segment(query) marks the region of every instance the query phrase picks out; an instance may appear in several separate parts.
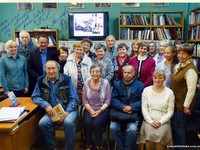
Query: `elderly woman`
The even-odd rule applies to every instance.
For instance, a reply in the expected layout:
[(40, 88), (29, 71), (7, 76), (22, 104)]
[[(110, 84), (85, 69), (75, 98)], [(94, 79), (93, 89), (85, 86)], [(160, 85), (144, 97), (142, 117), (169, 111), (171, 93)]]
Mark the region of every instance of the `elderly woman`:
[(136, 73), (136, 79), (140, 80), (143, 84), (144, 82), (145, 87), (150, 86), (148, 85), (152, 85), (153, 82), (152, 79), (153, 72), (155, 71), (155, 62), (150, 56), (149, 58), (147, 51), (148, 53), (148, 43), (144, 42), (139, 45), (139, 53), (137, 57), (132, 58), (129, 62), (130, 65), (134, 66)]
[(84, 127), (86, 139), (86, 149), (88, 150), (92, 149), (92, 135), (94, 134), (96, 141), (95, 139), (96, 149), (98, 150), (102, 149), (102, 140), (103, 128), (105, 128), (107, 121), (108, 123), (109, 114), (108, 107), (110, 103), (110, 96), (111, 98), (110, 92), (111, 94), (109, 82), (106, 80), (101, 78), (101, 75), (102, 71), (101, 66), (93, 64), (90, 69), (91, 79), (87, 80), (88, 81), (84, 84), (82, 96), (82, 104), (83, 104), (85, 108), (84, 115)]
[(115, 73), (117, 73), (116, 78), (117, 76), (117, 80), (122, 80), (123, 78), (123, 68), (127, 65), (128, 65), (130, 58), (127, 53), (128, 53), (128, 46), (124, 43), (120, 43), (122, 44), (119, 44), (117, 48), (118, 52), (118, 56), (116, 57), (118, 68), (117, 72)]
[(130, 57), (137, 57), (138, 53), (138, 48), (140, 43), (141, 45), (142, 41), (141, 40), (135, 39), (134, 41), (133, 39), (132, 45), (132, 49), (130, 55)]
[(166, 76), (166, 80), (164, 81), (164, 85), (168, 87), (170, 87), (172, 75), (174, 72), (174, 68), (178, 62), (177, 55), (176, 56), (176, 51), (175, 47), (171, 46), (167, 46), (165, 49), (164, 55), (165, 59), (165, 61), (163, 61), (156, 66), (156, 69), (159, 69), (164, 71)]
[(67, 62), (64, 67), (64, 74), (69, 75), (71, 77), (72, 81), (75, 86), (77, 90), (77, 92), (79, 96), (79, 98), (81, 98), (82, 92), (82, 88), (84, 84), (84, 83), (90, 76), (89, 71), (92, 64), (91, 60), (88, 56), (84, 55), (84, 48), (82, 44), (78, 42), (79, 43), (74, 44), (73, 49), (74, 47), (74, 53), (73, 53), (68, 57)]
[(24, 97), (25, 95), (28, 91), (29, 84), (28, 80), (27, 67), (27, 62), (25, 57), (19, 54), (18, 53), (18, 46), (16, 42), (17, 41), (9, 40), (6, 45), (6, 48), (8, 53), (0, 59), (0, 66), (1, 74), (0, 78), (2, 85), (3, 88), (6, 95), (11, 91), (13, 91), (16, 96), (19, 97)]
[(165, 49), (168, 45), (168, 42), (166, 41), (160, 41), (159, 45), (159, 49), (157, 54), (155, 55), (153, 59), (155, 60), (156, 64), (156, 66), (160, 63), (165, 60), (164, 55)]
[(59, 72), (62, 73), (64, 72), (63, 68), (64, 68), (65, 63), (66, 65), (67, 58), (69, 54), (68, 53), (68, 49), (65, 47), (61, 47), (57, 50), (58, 58), (59, 58), (58, 63), (60, 64), (60, 68)]
[(152, 149), (160, 150), (164, 150), (166, 145), (173, 145), (172, 140), (171, 125), (170, 120), (173, 114), (174, 110), (174, 100), (175, 98), (173, 93), (172, 90), (167, 87), (163, 84), (166, 78), (165, 73), (161, 70), (156, 70), (153, 74), (153, 80), (154, 84), (151, 86), (145, 88), (142, 94), (142, 111), (144, 119), (144, 120), (141, 127), (139, 139), (138, 137), (138, 143), (146, 143), (146, 149), (149, 150), (154, 150)]
[(195, 100), (195, 96), (197, 81), (198, 79), (197, 70), (193, 63), (192, 57), (193, 53), (194, 47), (190, 45), (187, 43), (181, 45), (178, 49), (178, 56), (179, 64), (178, 64), (174, 73), (172, 77), (171, 89), (173, 90), (175, 97), (175, 109), (174, 114), (172, 118), (172, 129), (173, 141), (174, 145), (184, 145), (186, 144), (185, 133), (185, 121), (187, 116), (188, 118), (190, 114), (191, 116), (191, 110), (194, 106)]
[(106, 54), (106, 47), (104, 45), (100, 44), (99, 44), (95, 47), (97, 58), (94, 59), (93, 63), (96, 64), (100, 64), (102, 65), (102, 69), (101, 78), (106, 79), (107, 79), (110, 83), (114, 75), (114, 68), (112, 62), (113, 61), (109, 58), (108, 57), (104, 57)]

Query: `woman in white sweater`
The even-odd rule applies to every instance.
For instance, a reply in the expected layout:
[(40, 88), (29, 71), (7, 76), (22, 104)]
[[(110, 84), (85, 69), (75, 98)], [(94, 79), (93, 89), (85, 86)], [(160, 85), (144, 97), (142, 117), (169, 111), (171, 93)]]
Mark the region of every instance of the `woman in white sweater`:
[(161, 70), (156, 70), (153, 74), (153, 80), (154, 84), (151, 86), (145, 88), (142, 95), (142, 113), (144, 117), (144, 120), (140, 131), (140, 135), (138, 139), (138, 143), (146, 143), (146, 146), (147, 150), (151, 150), (155, 148), (157, 150), (163, 150), (165, 146), (170, 145), (172, 145), (172, 137), (170, 120), (173, 114), (174, 110), (174, 95), (172, 91), (172, 90), (165, 86), (163, 84), (166, 78), (165, 73)]

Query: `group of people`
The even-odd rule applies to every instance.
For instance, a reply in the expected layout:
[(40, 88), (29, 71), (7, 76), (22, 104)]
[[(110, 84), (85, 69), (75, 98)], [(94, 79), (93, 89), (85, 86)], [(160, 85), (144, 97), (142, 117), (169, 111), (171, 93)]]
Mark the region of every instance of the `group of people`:
[[(158, 149), (156, 150), (163, 150), (166, 146), (181, 145), (186, 145), (185, 128), (186, 117), (190, 115), (195, 102), (195, 95), (197, 80), (197, 71), (192, 59), (193, 49), (192, 45), (180, 41), (176, 41), (174, 46), (165, 41), (160, 41), (158, 51), (156, 49), (157, 46), (155, 42), (147, 42), (139, 40), (133, 40), (130, 55), (128, 47), (125, 43), (121, 43), (115, 48), (115, 37), (111, 35), (106, 37), (106, 46), (102, 44), (95, 45), (95, 53), (90, 50), (93, 44), (91, 40), (87, 38), (73, 45), (74, 52), (70, 55), (66, 47), (60, 47), (57, 51), (48, 48), (48, 37), (42, 34), (38, 40), (39, 47), (35, 47), (31, 42), (29, 33), (21, 30), (19, 47), (14, 40), (9, 40), (6, 45), (7, 54), (0, 59), (0, 70), (1, 74), (0, 79), (6, 96), (12, 90), (17, 97), (27, 96), (31, 96), (34, 102), (44, 109), (47, 113), (39, 120), (39, 126), (46, 141), (46, 147), (51, 150), (56, 149), (56, 143), (52, 129), (55, 124), (63, 124), (66, 141), (65, 150), (74, 150), (75, 125), (75, 121), (78, 115), (79, 103), (84, 106), (83, 121), (83, 125), (86, 141), (86, 150), (94, 149), (94, 143), (97, 150), (102, 149), (102, 138), (106, 125), (110, 122), (110, 131), (114, 139), (119, 150), (131, 150), (136, 143), (141, 144), (145, 144), (147, 150)], [(54, 115), (52, 110), (59, 102), (65, 111), (64, 116), (54, 123), (50, 118)], [(114, 120), (110, 110), (120, 114)], [(124, 119), (131, 116), (131, 119), (121, 120), (120, 115)], [(126, 132), (124, 140), (122, 132)], [(93, 134), (95, 138), (95, 142), (93, 142)]]

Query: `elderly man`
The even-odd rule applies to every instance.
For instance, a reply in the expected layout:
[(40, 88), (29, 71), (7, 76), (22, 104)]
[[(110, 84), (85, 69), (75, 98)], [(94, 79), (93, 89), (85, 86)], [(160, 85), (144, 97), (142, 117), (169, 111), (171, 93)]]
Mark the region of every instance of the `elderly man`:
[[(144, 88), (144, 84), (134, 78), (135, 72), (135, 71), (133, 67), (134, 66), (128, 65), (124, 67), (123, 74), (123, 80), (114, 83), (111, 100), (111, 109), (114, 109), (113, 108), (118, 112), (122, 112), (125, 114), (133, 114), (134, 116), (133, 120), (128, 120), (124, 121), (120, 120), (114, 120), (112, 119), (112, 115), (110, 113), (111, 119), (110, 130), (119, 150), (132, 150), (133, 146), (136, 142), (137, 136), (139, 132), (138, 133), (138, 129), (139, 121), (140, 123), (142, 117), (141, 110), (141, 96)], [(126, 134), (125, 140), (121, 140), (123, 139), (121, 133), (124, 129)]]
[(32, 50), (37, 49), (37, 45), (36, 47), (30, 39), (30, 35), (26, 30), (25, 32), (24, 30), (20, 32), (19, 35), (20, 43), (19, 41), (18, 53), (26, 57), (26, 59), (28, 59), (30, 51), (34, 51)]
[(156, 47), (156, 43), (153, 41), (151, 41), (151, 43), (150, 41), (148, 45), (149, 49), (148, 56), (151, 56), (149, 57), (154, 58), (157, 53)]
[(48, 46), (49, 40), (47, 36), (45, 35), (40, 35), (39, 39), (38, 40), (39, 48), (36, 49), (30, 52), (29, 58), (28, 61), (28, 65), (29, 83), (29, 95), (31, 95), (34, 89), (38, 77), (45, 74), (44, 66), (46, 62), (46, 61), (51, 60), (59, 61), (58, 60), (57, 52), (53, 49), (47, 48)]
[[(75, 87), (74, 86), (69, 76), (62, 74), (59, 73), (60, 65), (55, 61), (50, 60), (46, 62), (45, 67), (46, 75), (44, 75), (39, 78), (33, 93), (32, 96), (33, 102), (45, 109), (46, 113), (41, 119), (39, 122), (39, 127), (41, 130), (43, 134), (46, 141), (47, 149), (51, 150), (55, 149), (56, 145), (56, 141), (54, 139), (54, 134), (52, 130), (52, 128), (54, 124), (55, 123), (63, 124), (66, 141), (65, 149), (68, 150), (74, 150), (75, 123), (78, 113), (77, 108), (78, 110), (78, 98)], [(65, 115), (56, 122), (54, 122), (50, 119), (54, 115), (52, 109), (56, 104), (60, 103), (65, 111)]]

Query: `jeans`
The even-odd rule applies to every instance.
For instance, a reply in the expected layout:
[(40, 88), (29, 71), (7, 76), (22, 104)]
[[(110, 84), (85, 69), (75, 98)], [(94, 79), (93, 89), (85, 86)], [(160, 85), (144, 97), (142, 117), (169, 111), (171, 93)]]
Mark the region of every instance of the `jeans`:
[[(185, 126), (186, 114), (185, 116), (184, 112), (176, 110), (174, 110), (174, 114), (171, 121), (172, 126), (172, 130), (173, 144), (176, 145), (185, 145), (186, 143), (185, 130)], [(176, 149), (183, 150), (184, 150), (184, 148), (178, 148)]]
[(103, 132), (104, 132), (106, 127), (106, 123), (108, 122), (109, 112), (110, 111), (106, 110), (100, 114), (97, 118), (92, 118), (89, 112), (85, 109), (84, 114), (84, 128), (86, 139), (86, 145), (91, 145), (92, 143), (92, 136), (94, 132), (94, 134), (96, 146), (102, 146)]
[[(132, 150), (133, 146), (133, 142), (135, 145), (137, 137), (139, 132), (138, 131), (138, 127), (139, 121), (137, 121), (134, 123), (129, 123), (125, 125), (122, 125), (119, 123), (111, 121), (110, 127), (110, 131), (116, 143), (118, 150)], [(125, 128), (125, 139), (124, 141), (121, 133), (123, 128)]]
[[(70, 113), (69, 114), (65, 119), (63, 123), (64, 130), (65, 136), (65, 149), (68, 150), (74, 150), (74, 146), (75, 128), (75, 121), (78, 115), (78, 111), (74, 111)], [(56, 143), (54, 135), (52, 128), (54, 123), (53, 122), (50, 117), (47, 114), (43, 116), (39, 122), (39, 127), (41, 130), (44, 136), (47, 146), (48, 149), (50, 150), (55, 148), (56, 144)]]

